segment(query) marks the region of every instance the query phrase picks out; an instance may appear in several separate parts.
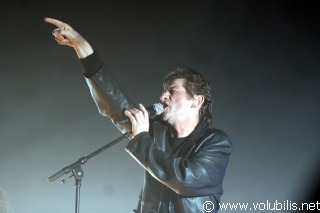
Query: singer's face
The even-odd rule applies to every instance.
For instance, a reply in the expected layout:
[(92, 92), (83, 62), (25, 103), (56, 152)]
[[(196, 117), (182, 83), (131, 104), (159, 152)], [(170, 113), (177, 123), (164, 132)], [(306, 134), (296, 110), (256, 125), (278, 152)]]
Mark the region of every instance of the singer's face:
[(162, 114), (162, 119), (170, 124), (173, 124), (178, 121), (182, 121), (186, 119), (188, 116), (192, 105), (192, 101), (186, 90), (184, 86), (184, 79), (176, 79), (166, 88), (164, 88), (164, 91), (161, 96), (160, 99), (162, 103), (164, 108), (164, 112)]

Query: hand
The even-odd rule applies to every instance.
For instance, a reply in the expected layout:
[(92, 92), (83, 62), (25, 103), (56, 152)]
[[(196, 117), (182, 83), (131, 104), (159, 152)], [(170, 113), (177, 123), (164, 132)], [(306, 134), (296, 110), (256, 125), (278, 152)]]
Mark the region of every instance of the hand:
[(125, 115), (129, 118), (132, 125), (132, 129), (131, 136), (133, 137), (138, 134), (142, 132), (148, 132), (149, 130), (149, 115), (147, 111), (143, 105), (141, 104), (139, 104), (140, 111), (139, 109), (127, 109), (124, 111)]
[(84, 58), (93, 53), (94, 52), (92, 48), (88, 42), (76, 31), (69, 25), (56, 19), (49, 18), (45, 18), (44, 21), (51, 24), (55, 25), (57, 28), (52, 33), (54, 36), (56, 41), (61, 45), (66, 45), (74, 48), (79, 58)]

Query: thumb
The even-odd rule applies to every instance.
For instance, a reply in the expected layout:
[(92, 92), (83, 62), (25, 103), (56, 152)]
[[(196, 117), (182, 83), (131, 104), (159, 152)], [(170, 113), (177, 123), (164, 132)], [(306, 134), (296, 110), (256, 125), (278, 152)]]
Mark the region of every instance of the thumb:
[(52, 31), (53, 36), (60, 40), (62, 40), (66, 38), (68, 36), (64, 36), (66, 35), (64, 31), (65, 30), (62, 30), (58, 28)]

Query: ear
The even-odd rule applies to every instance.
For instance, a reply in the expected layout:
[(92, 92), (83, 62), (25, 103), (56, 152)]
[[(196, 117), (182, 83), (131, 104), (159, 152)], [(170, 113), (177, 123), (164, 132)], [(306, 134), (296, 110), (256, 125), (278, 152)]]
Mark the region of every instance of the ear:
[(197, 95), (195, 96), (194, 97), (193, 102), (191, 107), (194, 108), (200, 108), (204, 101), (204, 96), (202, 95)]

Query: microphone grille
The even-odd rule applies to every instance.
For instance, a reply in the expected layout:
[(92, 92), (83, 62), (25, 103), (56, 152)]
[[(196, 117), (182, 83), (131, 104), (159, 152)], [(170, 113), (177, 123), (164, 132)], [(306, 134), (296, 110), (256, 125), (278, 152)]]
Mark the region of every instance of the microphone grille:
[(163, 106), (161, 103), (155, 103), (153, 106), (155, 110), (155, 115), (159, 115), (164, 111)]

